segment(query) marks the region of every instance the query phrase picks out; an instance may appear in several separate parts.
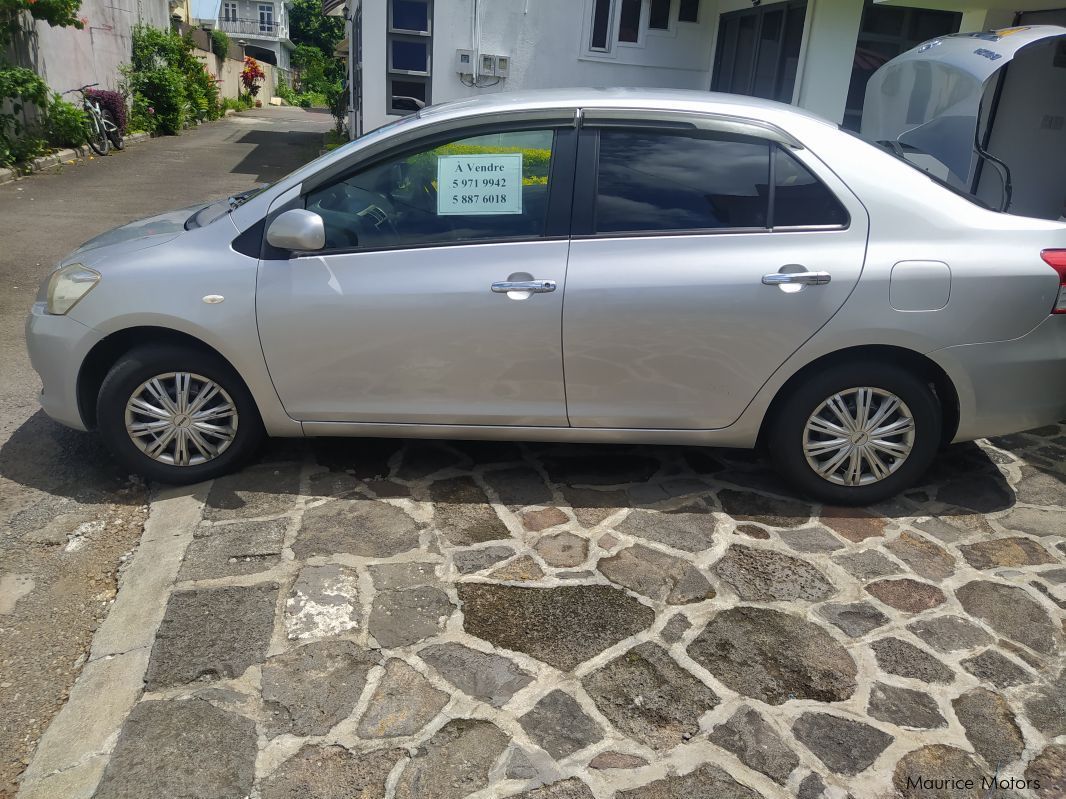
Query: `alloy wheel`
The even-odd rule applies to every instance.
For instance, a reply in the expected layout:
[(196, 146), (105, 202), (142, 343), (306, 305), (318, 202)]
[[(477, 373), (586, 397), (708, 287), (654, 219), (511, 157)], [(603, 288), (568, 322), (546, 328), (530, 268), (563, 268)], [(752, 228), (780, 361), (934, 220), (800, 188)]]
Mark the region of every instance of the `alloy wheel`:
[(228, 449), (235, 439), (238, 423), (238, 411), (232, 398), (219, 384), (203, 376), (188, 372), (167, 372), (150, 378), (137, 387), (128, 400), (125, 411), (125, 427), (131, 439), (141, 452), (157, 462), (177, 466), (196, 466), (215, 459)]
[(808, 418), (803, 432), (803, 451), (808, 464), (823, 479), (839, 485), (850, 486), (868, 485), (881, 481), (899, 469), (910, 455), (914, 445), (915, 423), (911, 411), (899, 397), (885, 390), (869, 387), (853, 387), (837, 393), (822, 402)]

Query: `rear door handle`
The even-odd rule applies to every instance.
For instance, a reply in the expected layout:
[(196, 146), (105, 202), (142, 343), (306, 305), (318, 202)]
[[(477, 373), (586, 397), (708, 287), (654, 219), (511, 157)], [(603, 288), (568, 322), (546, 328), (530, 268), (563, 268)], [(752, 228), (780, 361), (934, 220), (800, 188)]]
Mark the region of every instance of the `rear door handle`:
[(804, 272), (782, 273), (776, 273), (764, 275), (761, 280), (762, 284), (767, 285), (801, 284), (802, 285), (821, 285), (828, 284), (831, 280), (831, 275), (827, 272), (814, 272), (806, 271)]
[(555, 292), (557, 284), (555, 280), (530, 280), (528, 281), (500, 281), (491, 283), (491, 291), (494, 293), (506, 293), (514, 291), (522, 291), (534, 293), (546, 293)]

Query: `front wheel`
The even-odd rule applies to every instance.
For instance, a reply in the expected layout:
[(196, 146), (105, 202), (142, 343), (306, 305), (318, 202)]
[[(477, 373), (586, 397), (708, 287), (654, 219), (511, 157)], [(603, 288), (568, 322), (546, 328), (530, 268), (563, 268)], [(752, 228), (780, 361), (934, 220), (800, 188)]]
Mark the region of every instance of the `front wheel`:
[(914, 484), (926, 471), (936, 455), (941, 439), (942, 414), (938, 399), (928, 383), (909, 372), (890, 364), (868, 363), (833, 366), (801, 383), (775, 411), (766, 441), (768, 452), (779, 472), (804, 494), (826, 503), (841, 505), (863, 505), (883, 501)]
[(231, 471), (252, 455), (264, 437), (263, 427), (252, 396), (236, 372), (219, 356), (185, 347), (166, 345), (137, 348), (119, 359), (104, 380), (98, 396), (97, 415), (99, 431), (112, 453), (131, 471), (162, 482), (182, 485), (202, 481)]
[(105, 129), (99, 118), (92, 114), (88, 114), (88, 145), (93, 151), (102, 156), (107, 155), (110, 146), (110, 142)]

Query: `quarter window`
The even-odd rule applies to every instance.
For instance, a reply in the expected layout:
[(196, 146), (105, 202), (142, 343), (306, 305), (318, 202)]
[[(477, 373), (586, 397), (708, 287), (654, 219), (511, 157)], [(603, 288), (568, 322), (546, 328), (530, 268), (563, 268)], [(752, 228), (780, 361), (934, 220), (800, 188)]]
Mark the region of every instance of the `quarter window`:
[(321, 216), (325, 224), (327, 250), (394, 248), (518, 238), (536, 238), (544, 235), (547, 216), (550, 168), (555, 139), (552, 129), (486, 134), (443, 143), (387, 159), (327, 187), (314, 190), (306, 198), (305, 207)]
[(605, 129), (600, 132), (598, 176), (595, 210), (595, 232), (601, 233), (702, 230), (730, 228), (765, 228), (767, 224), (770, 148), (768, 142), (748, 138)]
[(772, 223), (774, 227), (805, 226), (842, 226), (848, 223), (848, 213), (828, 188), (804, 166), (780, 148), (775, 146), (774, 166), (775, 180), (774, 205)]

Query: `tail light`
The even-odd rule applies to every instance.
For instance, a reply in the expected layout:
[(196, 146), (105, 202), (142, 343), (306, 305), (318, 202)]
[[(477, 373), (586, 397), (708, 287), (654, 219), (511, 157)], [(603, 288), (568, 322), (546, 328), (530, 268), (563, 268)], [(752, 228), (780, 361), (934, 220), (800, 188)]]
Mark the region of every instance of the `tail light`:
[(1060, 284), (1055, 304), (1052, 309), (1052, 314), (1066, 314), (1066, 249), (1049, 249), (1041, 251), (1041, 258), (1058, 273)]

